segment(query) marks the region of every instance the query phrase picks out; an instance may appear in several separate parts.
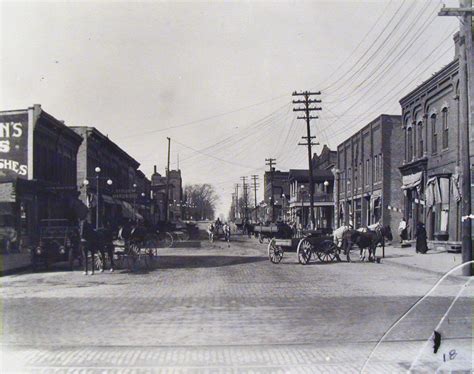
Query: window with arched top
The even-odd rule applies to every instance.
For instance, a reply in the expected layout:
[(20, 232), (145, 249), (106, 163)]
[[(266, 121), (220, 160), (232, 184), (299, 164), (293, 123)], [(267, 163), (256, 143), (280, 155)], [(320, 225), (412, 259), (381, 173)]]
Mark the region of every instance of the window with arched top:
[(442, 141), (443, 149), (447, 149), (449, 145), (449, 134), (448, 115), (448, 108), (444, 107), (442, 111), (442, 131), (443, 129), (442, 137)]
[(419, 158), (423, 157), (424, 153), (424, 143), (423, 126), (423, 122), (419, 121), (417, 126), (418, 132), (418, 156)]
[(431, 126), (432, 142), (431, 151), (432, 149), (432, 154), (436, 154), (437, 152), (437, 127), (437, 121), (436, 114), (432, 114), (430, 120), (431, 118)]
[(413, 158), (413, 131), (412, 127), (409, 127), (407, 130), (407, 161), (411, 161)]

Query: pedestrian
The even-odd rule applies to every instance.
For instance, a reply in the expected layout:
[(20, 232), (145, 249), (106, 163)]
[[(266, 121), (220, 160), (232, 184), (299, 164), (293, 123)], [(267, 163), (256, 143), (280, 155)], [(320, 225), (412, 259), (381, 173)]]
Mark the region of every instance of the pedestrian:
[(405, 239), (406, 241), (407, 237), (407, 222), (405, 218), (406, 217), (403, 217), (400, 222), (398, 230), (398, 232), (400, 236), (400, 243), (402, 244)]
[(420, 253), (424, 254), (428, 251), (427, 240), (427, 235), (425, 227), (423, 223), (419, 222), (418, 223), (416, 229), (416, 253)]

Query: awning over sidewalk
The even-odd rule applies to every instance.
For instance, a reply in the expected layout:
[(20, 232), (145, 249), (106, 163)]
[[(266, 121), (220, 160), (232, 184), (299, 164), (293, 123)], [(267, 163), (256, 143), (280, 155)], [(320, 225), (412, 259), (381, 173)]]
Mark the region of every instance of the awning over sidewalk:
[(121, 200), (120, 199), (120, 203), (122, 207), (122, 211), (123, 217), (131, 219), (135, 219), (135, 213), (133, 208), (132, 205), (125, 201)]
[(402, 176), (402, 190), (405, 190), (414, 188), (420, 185), (422, 180), (422, 176), (423, 174), (422, 172), (418, 172), (413, 174)]

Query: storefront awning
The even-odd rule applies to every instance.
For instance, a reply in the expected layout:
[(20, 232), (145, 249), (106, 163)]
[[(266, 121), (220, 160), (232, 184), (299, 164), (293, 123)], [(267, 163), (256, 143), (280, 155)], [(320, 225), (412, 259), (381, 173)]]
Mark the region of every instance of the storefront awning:
[(103, 194), (101, 196), (104, 202), (110, 204), (115, 204), (117, 203), (116, 200), (115, 200), (110, 196)]
[(121, 200), (120, 202), (122, 207), (122, 213), (123, 217), (131, 219), (135, 219), (135, 213), (133, 208), (132, 205), (125, 201)]
[(422, 180), (422, 176), (423, 174), (422, 172), (418, 172), (413, 174), (402, 176), (402, 189), (405, 190), (414, 188), (420, 185)]

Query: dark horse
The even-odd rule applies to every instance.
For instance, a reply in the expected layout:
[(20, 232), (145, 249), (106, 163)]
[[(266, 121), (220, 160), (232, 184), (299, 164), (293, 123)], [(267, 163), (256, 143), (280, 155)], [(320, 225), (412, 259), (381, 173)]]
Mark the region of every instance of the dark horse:
[(369, 253), (369, 261), (374, 261), (375, 257), (376, 249), (379, 244), (384, 245), (386, 239), (390, 241), (394, 239), (389, 225), (385, 226), (381, 226), (373, 230), (368, 230), (364, 232), (352, 229), (345, 232), (342, 238), (342, 247), (347, 258), (347, 261), (350, 261), (350, 251), (354, 243), (360, 248), (360, 260), (364, 259), (362, 253), (364, 249), (368, 249)]
[(90, 223), (86, 221), (80, 221), (80, 245), (84, 270), (84, 274), (88, 275), (88, 255), (90, 252), (92, 261), (91, 268), (91, 274), (94, 275), (94, 259), (96, 252), (100, 257), (101, 266), (100, 271), (103, 272), (104, 270), (106, 260), (105, 256), (105, 252), (107, 252), (110, 262), (110, 271), (114, 271), (114, 267), (113, 252), (114, 252), (113, 237), (112, 231), (106, 228), (94, 229)]

